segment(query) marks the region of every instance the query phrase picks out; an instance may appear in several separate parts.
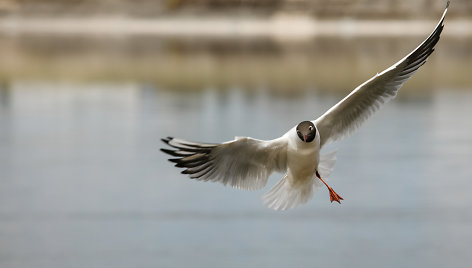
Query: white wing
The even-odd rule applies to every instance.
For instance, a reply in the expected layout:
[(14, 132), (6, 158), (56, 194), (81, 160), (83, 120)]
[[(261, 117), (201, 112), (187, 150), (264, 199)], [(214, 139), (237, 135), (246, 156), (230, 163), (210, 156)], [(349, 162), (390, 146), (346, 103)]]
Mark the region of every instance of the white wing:
[(176, 157), (168, 160), (174, 162), (176, 167), (185, 168), (182, 172), (184, 174), (189, 174), (190, 178), (205, 181), (210, 181), (223, 183), (224, 185), (229, 184), (233, 187), (246, 190), (253, 190), (261, 188), (266, 185), (269, 175), (274, 171), (284, 172), (286, 169), (286, 156), (287, 140), (283, 137), (269, 141), (258, 140), (246, 137), (227, 142), (220, 144), (210, 144), (196, 143), (170, 137), (161, 140), (177, 150), (161, 149), (163, 152)]
[(449, 5), (449, 1), (440, 20), (432, 34), (414, 50), (404, 58), (389, 68), (378, 74), (373, 77), (359, 86), (346, 97), (313, 122), (320, 133), (321, 141), (321, 146), (344, 138), (353, 132), (367, 119), (385, 103), (394, 98), (401, 87), (427, 60), (428, 56), (434, 51), (434, 47), (438, 41), (443, 28), (443, 22)]

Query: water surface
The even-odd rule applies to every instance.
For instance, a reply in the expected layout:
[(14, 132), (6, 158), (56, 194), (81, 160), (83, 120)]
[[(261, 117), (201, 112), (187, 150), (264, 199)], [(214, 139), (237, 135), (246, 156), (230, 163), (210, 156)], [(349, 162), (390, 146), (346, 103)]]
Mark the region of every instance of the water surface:
[(235, 135), (250, 136), (264, 139), (275, 138), (302, 120), (316, 118), (343, 95), (322, 93), (312, 88), (292, 94), (276, 93), (263, 87), (246, 90), (236, 87), (224, 90), (212, 87), (193, 92), (168, 90), (148, 83), (128, 82), (98, 82), (84, 83), (31, 80), (13, 80), (0, 91), (0, 267), (192, 267), (327, 267), (469, 267), (472, 236), (472, 180), (472, 127), (469, 116), (472, 112), (472, 92), (450, 88), (437, 88), (427, 93), (413, 95), (402, 94), (377, 114), (354, 136), (332, 147), (339, 148), (337, 165), (329, 180), (336, 191), (345, 199), (342, 205), (330, 204), (327, 189), (321, 189), (309, 203), (292, 211), (278, 212), (265, 208), (259, 198), (282, 176), (278, 173), (272, 176), (267, 187), (260, 191), (244, 192), (217, 184), (193, 181), (180, 174), (159, 150), (160, 138), (171, 135), (198, 141), (220, 142), (232, 139)]

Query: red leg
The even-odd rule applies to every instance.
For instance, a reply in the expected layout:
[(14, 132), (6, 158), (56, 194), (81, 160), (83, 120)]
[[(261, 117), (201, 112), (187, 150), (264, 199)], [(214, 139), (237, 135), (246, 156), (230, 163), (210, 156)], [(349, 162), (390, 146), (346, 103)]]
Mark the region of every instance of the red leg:
[(328, 189), (330, 194), (330, 200), (331, 202), (335, 201), (339, 203), (341, 203), (340, 201), (344, 199), (336, 193), (327, 183), (323, 180), (318, 172), (319, 171), (316, 171), (316, 175), (325, 185)]

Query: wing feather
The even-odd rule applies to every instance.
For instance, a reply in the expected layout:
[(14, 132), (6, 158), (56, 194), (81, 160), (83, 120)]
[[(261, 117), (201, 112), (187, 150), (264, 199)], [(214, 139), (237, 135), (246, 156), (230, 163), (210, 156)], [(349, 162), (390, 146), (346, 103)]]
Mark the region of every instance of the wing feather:
[(385, 103), (394, 98), (401, 87), (427, 60), (434, 50), (444, 26), (443, 23), (449, 4), (448, 2), (443, 14), (435, 29), (426, 40), (421, 43), (418, 47), (405, 57), (392, 66), (368, 80), (352, 91), (349, 95), (339, 102), (320, 117), (313, 121), (320, 133), (321, 142), (321, 146), (336, 141), (340, 140), (348, 136), (353, 132), (366, 120)]
[(180, 173), (188, 174), (190, 178), (205, 181), (219, 182), (225, 185), (229, 184), (233, 187), (248, 190), (258, 189), (264, 186), (267, 182), (269, 175), (274, 171), (278, 171), (282, 172), (286, 170), (286, 153), (287, 143), (285, 139), (281, 138), (269, 141), (258, 140), (250, 138), (237, 138), (236, 140), (220, 144), (212, 144), (196, 143), (170, 137), (161, 140), (176, 150), (164, 149), (160, 150), (173, 157), (169, 161), (174, 162), (176, 167), (185, 169)]

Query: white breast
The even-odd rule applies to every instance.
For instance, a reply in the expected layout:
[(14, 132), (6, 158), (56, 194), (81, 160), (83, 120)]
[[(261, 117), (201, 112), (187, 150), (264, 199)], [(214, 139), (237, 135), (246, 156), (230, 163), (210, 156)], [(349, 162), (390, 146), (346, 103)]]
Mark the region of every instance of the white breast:
[(299, 139), (294, 127), (283, 136), (288, 140), (287, 153), (287, 172), (283, 178), (267, 193), (263, 197), (264, 203), (271, 208), (285, 210), (305, 203), (313, 197), (314, 174), (318, 166), (319, 160), (320, 139), (318, 133), (313, 142), (306, 143)]
[(288, 173), (292, 176), (290, 176), (294, 182), (299, 181), (312, 180), (319, 163), (319, 157), (320, 141), (318, 133), (316, 137), (311, 143), (306, 143), (300, 140), (296, 134), (294, 130), (289, 132), (289, 143), (287, 153), (287, 159)]

